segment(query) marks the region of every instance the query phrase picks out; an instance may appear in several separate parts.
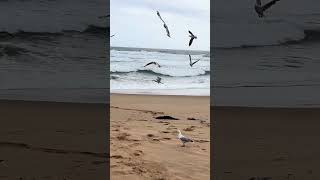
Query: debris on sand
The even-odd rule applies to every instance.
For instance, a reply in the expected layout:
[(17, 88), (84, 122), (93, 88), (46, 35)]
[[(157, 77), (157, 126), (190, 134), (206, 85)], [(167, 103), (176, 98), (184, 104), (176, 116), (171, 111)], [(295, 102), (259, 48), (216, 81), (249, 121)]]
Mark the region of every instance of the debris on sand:
[(170, 120), (180, 120), (178, 119), (170, 116), (164, 115), (166, 116), (159, 116), (155, 118), (157, 119)]

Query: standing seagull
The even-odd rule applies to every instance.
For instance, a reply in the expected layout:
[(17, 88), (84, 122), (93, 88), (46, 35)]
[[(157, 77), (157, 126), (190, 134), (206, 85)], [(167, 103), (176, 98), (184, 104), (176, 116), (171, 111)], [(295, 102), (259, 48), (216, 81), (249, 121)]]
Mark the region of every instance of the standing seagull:
[(190, 33), (189, 37), (191, 38), (189, 42), (189, 45), (190, 47), (194, 39), (197, 39), (197, 35), (196, 37), (189, 29), (189, 35)]
[(201, 60), (199, 59), (196, 61), (192, 62), (191, 55), (189, 53), (189, 57), (190, 63), (189, 61), (190, 67), (191, 67), (196, 63)]
[(277, 1), (281, 1), (279, 0), (272, 0), (268, 3), (262, 6), (261, 0), (256, 0), (255, 9), (255, 10), (259, 17), (260, 18), (264, 17), (264, 13), (263, 15), (264, 11), (265, 11), (275, 4), (276, 4)]
[(144, 67), (148, 66), (152, 64), (157, 65), (160, 69), (161, 66), (156, 62), (150, 62), (148, 63), (144, 66)]
[(182, 147), (186, 146), (185, 145), (185, 143), (189, 142), (193, 142), (194, 141), (189, 138), (181, 134), (181, 132), (178, 128), (178, 133), (179, 133), (177, 137), (180, 139), (183, 144)]
[(159, 77), (158, 76), (156, 80), (151, 80), (158, 83), (159, 85), (160, 83), (163, 84), (161, 81), (161, 78)]
[(171, 37), (170, 34), (168, 27), (165, 22), (162, 18), (158, 10), (157, 13), (158, 16), (164, 24), (165, 25), (163, 25), (166, 30), (168, 38), (169, 37)]

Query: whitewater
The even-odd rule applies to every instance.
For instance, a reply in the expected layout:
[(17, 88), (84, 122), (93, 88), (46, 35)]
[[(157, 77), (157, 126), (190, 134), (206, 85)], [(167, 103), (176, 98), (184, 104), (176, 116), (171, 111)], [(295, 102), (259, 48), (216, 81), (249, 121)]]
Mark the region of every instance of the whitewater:
[[(142, 94), (180, 95), (210, 96), (210, 56), (208, 51), (185, 51), (153, 49), (129, 48), (119, 48), (113, 47), (110, 52), (110, 87), (111, 93)], [(201, 60), (192, 67), (190, 67), (188, 54), (190, 54), (194, 60), (199, 59)], [(144, 67), (144, 65), (152, 61), (157, 61), (161, 66), (162, 68), (152, 65)], [(158, 77), (161, 77), (163, 84), (159, 84), (152, 81)]]

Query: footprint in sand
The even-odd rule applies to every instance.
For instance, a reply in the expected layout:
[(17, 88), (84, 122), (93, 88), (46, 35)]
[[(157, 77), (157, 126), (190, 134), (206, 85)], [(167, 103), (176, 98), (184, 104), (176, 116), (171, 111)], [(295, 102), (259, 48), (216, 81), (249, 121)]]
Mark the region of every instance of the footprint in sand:
[(161, 131), (161, 133), (171, 133), (168, 131)]
[(148, 139), (149, 138), (152, 138), (152, 141), (160, 141), (160, 139), (156, 138), (156, 136), (152, 134), (147, 134)]
[(197, 127), (195, 126), (192, 126), (188, 127), (182, 130), (187, 131), (192, 131)]
[(130, 144), (129, 147), (133, 147), (136, 146), (141, 145), (141, 143), (132, 143), (134, 144)]
[(123, 156), (119, 155), (113, 155), (109, 158), (119, 159), (123, 159)]
[(142, 150), (137, 150), (132, 154), (135, 156), (140, 156), (144, 154)]
[(120, 133), (117, 137), (118, 140), (128, 140), (128, 138), (127, 137), (131, 135), (127, 133)]
[(194, 140), (195, 142), (202, 143), (206, 143), (211, 141), (205, 140)]

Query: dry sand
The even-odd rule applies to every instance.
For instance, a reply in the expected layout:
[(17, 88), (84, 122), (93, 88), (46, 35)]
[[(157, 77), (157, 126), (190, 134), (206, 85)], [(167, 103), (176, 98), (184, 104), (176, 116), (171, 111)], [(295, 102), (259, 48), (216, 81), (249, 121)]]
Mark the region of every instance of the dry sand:
[[(111, 97), (110, 154), (111, 180), (118, 180), (128, 179), (133, 180), (150, 180), (154, 179), (171, 180), (206, 180), (210, 179), (210, 120), (209, 114), (210, 110), (209, 104), (209, 97), (171, 96), (155, 96), (133, 95), (119, 95), (113, 94)], [(193, 139), (196, 142), (187, 144), (186, 147), (181, 147), (181, 143), (177, 138), (177, 128), (181, 130), (183, 134)], [(180, 120), (160, 120), (155, 117), (168, 115)], [(195, 118), (195, 120), (188, 120), (188, 118)]]
[(107, 105), (101, 104), (52, 103), (48, 102), (3, 101), (0, 101), (0, 117), (1, 121), (0, 130), (0, 179), (9, 179), (38, 180), (42, 179), (63, 180), (76, 180), (105, 179), (107, 175), (107, 162), (108, 158), (107, 151), (108, 144), (107, 139)]
[(213, 117), (215, 126), (212, 133), (214, 145), (214, 165), (215, 169), (214, 176), (216, 180), (248, 180), (255, 177), (265, 178), (271, 180), (315, 180), (320, 179), (320, 147), (319, 143), (320, 131), (320, 110), (316, 108), (300, 108), (302, 109), (294, 108), (290, 109), (286, 108), (257, 108), (235, 107), (213, 107)]

